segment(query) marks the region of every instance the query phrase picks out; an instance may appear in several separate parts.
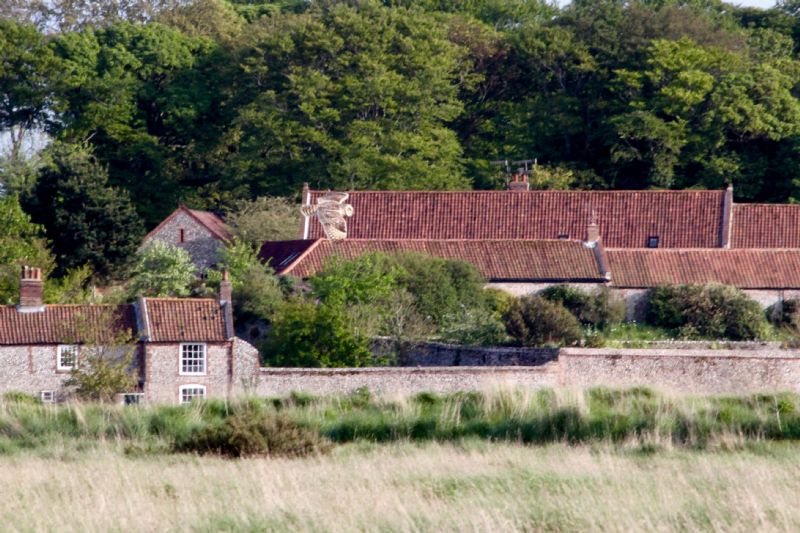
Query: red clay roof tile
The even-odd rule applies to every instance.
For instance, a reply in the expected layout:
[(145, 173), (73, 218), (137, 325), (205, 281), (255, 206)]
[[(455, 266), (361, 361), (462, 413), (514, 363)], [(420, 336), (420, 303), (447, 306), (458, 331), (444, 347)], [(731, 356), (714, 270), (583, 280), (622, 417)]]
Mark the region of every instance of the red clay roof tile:
[(227, 340), (224, 313), (222, 308), (216, 300), (212, 299), (145, 298), (146, 303), (149, 338), (149, 342), (177, 342), (181, 341), (218, 342)]
[(336, 243), (323, 239), (312, 241), (289, 241), (265, 244), (261, 252), (261, 257), (272, 257), (277, 272), (305, 278), (323, 269), (326, 262), (335, 256), (352, 259), (369, 252), (413, 251), (449, 259), (459, 259), (474, 264), (488, 280), (523, 280), (556, 281), (566, 280), (603, 281), (593, 249), (578, 241), (552, 240), (370, 240), (347, 239)]
[(48, 305), (43, 312), (19, 312), (15, 306), (0, 306), (0, 345), (56, 344), (85, 342), (92, 324), (102, 323), (110, 320), (104, 315), (110, 311), (112, 315), (110, 319), (121, 331), (126, 331), (133, 335), (137, 333), (136, 321), (133, 306), (129, 305), (112, 306), (92, 305)]
[(800, 248), (800, 205), (794, 204), (734, 204), (732, 227), (732, 248)]
[(610, 265), (612, 285), (618, 287), (643, 288), (666, 284), (688, 284), (721, 283), (749, 289), (777, 289), (800, 288), (800, 250), (759, 249), (661, 250), (617, 250), (606, 250)]
[[(350, 192), (349, 202), (354, 208), (354, 215), (347, 219), (349, 239), (558, 239), (565, 235), (570, 239), (585, 240), (588, 223), (595, 213), (605, 246), (624, 248), (644, 247), (649, 236), (659, 236), (659, 247), (672, 248), (720, 247), (725, 190), (715, 191), (538, 191), (520, 192), (498, 191), (420, 192), (369, 191)], [(324, 237), (320, 224), (312, 219), (309, 238)], [(310, 198), (312, 205), (324, 191), (311, 191)]]

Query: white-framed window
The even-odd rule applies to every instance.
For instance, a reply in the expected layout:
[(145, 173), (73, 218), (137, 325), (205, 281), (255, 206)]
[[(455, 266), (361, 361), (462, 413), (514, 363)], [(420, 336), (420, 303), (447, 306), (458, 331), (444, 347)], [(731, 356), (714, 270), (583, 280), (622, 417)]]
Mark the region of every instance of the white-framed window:
[(205, 375), (206, 371), (206, 344), (202, 343), (185, 343), (180, 345), (180, 375)]
[(192, 384), (190, 385), (184, 385), (179, 388), (179, 398), (181, 404), (188, 404), (197, 399), (205, 399), (206, 395), (206, 387), (201, 385)]
[(40, 399), (42, 403), (55, 403), (56, 398), (55, 391), (51, 390), (44, 390), (40, 392)]
[(139, 405), (143, 403), (143, 399), (144, 393), (125, 393), (123, 396), (123, 405), (128, 406), (135, 405)]
[(68, 371), (77, 368), (79, 348), (77, 345), (59, 345), (57, 351), (57, 370), (62, 371)]

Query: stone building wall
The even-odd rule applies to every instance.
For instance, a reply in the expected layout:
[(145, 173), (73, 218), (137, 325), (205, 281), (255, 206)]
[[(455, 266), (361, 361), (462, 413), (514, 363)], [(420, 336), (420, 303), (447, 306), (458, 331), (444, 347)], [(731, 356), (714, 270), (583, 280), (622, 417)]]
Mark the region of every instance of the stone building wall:
[[(174, 246), (185, 249), (189, 254), (200, 272), (215, 264), (218, 260), (220, 250), (225, 244), (204, 226), (185, 212), (178, 212), (172, 219), (168, 221), (152, 235), (151, 239), (159, 240)], [(180, 229), (184, 229), (184, 243), (180, 242)]]
[(144, 359), (145, 363), (144, 390), (146, 401), (150, 403), (179, 403), (179, 390), (182, 385), (197, 385), (206, 386), (206, 397), (224, 397), (230, 395), (232, 346), (232, 342), (206, 343), (206, 375), (180, 375), (180, 343), (148, 343), (144, 345), (145, 354)]
[(41, 391), (55, 391), (60, 396), (64, 396), (63, 381), (69, 377), (69, 372), (60, 372), (56, 370), (57, 364), (56, 360), (57, 346), (53, 345), (43, 346), (0, 346), (0, 393), (13, 391), (24, 392), (38, 396)]

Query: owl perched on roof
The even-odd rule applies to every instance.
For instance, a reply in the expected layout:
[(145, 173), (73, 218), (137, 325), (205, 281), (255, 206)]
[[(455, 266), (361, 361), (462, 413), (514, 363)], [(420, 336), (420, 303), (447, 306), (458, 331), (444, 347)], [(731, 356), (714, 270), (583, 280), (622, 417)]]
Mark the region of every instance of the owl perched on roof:
[(305, 205), (301, 207), (301, 212), (305, 217), (316, 216), (321, 224), (327, 238), (332, 241), (337, 241), (347, 238), (347, 224), (345, 218), (353, 216), (354, 212), (353, 206), (345, 203), (349, 196), (349, 193), (335, 192), (330, 192), (317, 199), (317, 205)]

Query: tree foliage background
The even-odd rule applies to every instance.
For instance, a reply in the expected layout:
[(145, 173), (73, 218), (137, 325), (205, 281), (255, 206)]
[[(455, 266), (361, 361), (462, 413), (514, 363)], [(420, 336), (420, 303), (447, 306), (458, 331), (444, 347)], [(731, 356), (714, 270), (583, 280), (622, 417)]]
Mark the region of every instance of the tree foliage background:
[[(489, 162), (500, 159), (538, 158), (535, 185), (544, 188), (718, 188), (732, 182), (738, 201), (800, 201), (800, 92), (800, 8), (788, 0), (769, 10), (742, 8), (716, 0), (575, 0), (562, 9), (542, 0), (95, 0), (9, 0), (0, 7), (0, 126), (4, 148), (0, 158), (1, 194), (29, 194), (48, 171), (23, 148), (31, 137), (48, 138), (90, 153), (97, 165), (95, 191), (125, 190), (140, 221), (122, 220), (115, 231), (131, 233), (112, 239), (121, 243), (154, 226), (180, 202), (221, 212), (261, 196), (298, 197), (302, 181), (320, 188), (391, 189), (502, 188), (504, 176)], [(59, 226), (37, 214), (33, 221), (44, 224), (47, 238), (56, 246), (65, 237), (78, 240), (76, 256), (56, 249), (59, 271), (88, 262), (105, 271), (117, 267), (94, 256), (91, 232), (61, 236)], [(81, 218), (62, 212), (62, 220)]]

